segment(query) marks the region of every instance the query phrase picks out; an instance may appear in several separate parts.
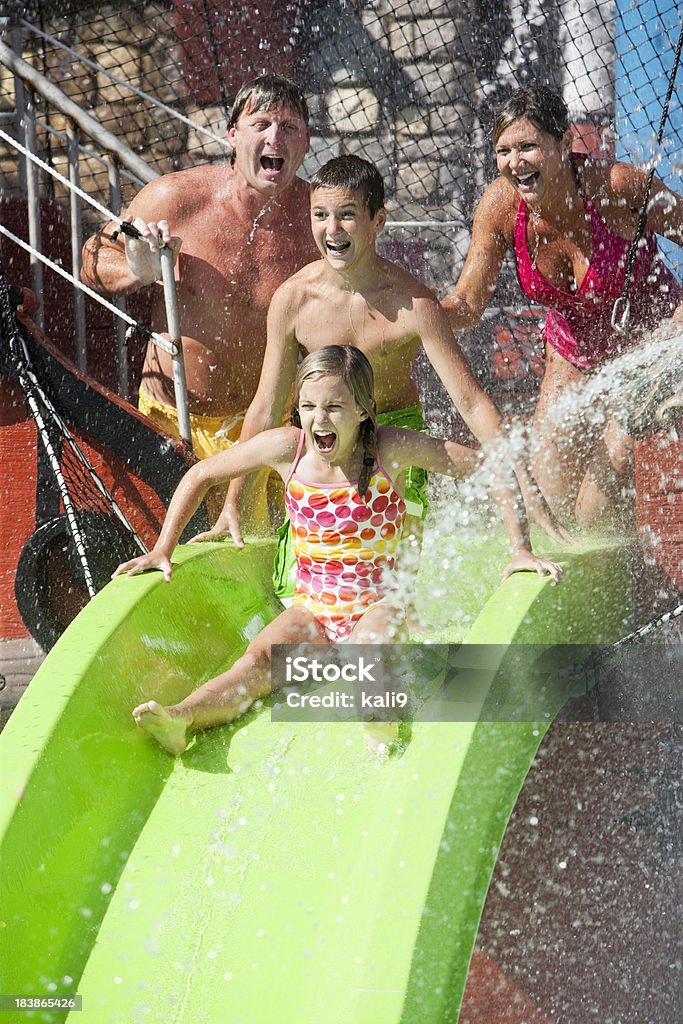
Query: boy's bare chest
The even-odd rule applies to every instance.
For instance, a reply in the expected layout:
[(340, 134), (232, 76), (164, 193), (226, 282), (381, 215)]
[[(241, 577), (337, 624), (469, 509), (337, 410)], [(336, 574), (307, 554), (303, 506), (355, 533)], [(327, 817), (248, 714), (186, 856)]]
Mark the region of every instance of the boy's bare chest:
[(296, 315), (296, 337), (302, 347), (309, 351), (331, 344), (352, 344), (376, 358), (388, 357), (404, 345), (415, 341), (415, 331), (409, 310), (388, 310), (374, 306), (364, 300), (362, 296), (354, 296), (352, 301), (331, 303), (323, 299), (315, 299), (304, 302)]

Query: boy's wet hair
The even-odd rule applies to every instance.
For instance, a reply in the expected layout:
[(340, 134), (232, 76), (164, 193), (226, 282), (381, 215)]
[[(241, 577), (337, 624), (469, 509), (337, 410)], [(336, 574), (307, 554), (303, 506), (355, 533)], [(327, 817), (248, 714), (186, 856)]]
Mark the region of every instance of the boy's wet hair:
[(344, 189), (360, 193), (371, 217), (375, 216), (385, 205), (383, 179), (375, 165), (365, 159), (352, 155), (344, 155), (326, 162), (313, 176), (310, 183), (310, 192), (320, 189)]
[(358, 482), (358, 491), (361, 497), (365, 496), (374, 468), (377, 448), (376, 427), (376, 406), (374, 396), (374, 375), (371, 365), (363, 352), (351, 345), (330, 345), (309, 353), (299, 366), (295, 381), (291, 420), (294, 426), (301, 427), (298, 405), (301, 389), (305, 381), (330, 376), (339, 377), (350, 391), (357, 406), (367, 412), (367, 418), (360, 423), (360, 435), (363, 445), (364, 459)]
[(542, 131), (546, 132), (558, 141), (562, 139), (570, 126), (568, 110), (564, 100), (555, 92), (543, 85), (534, 85), (515, 92), (499, 105), (494, 112), (491, 133), (494, 146), (501, 135), (514, 121), (525, 118)]
[(243, 113), (271, 109), (280, 105), (290, 107), (299, 113), (308, 127), (309, 121), (308, 106), (303, 92), (295, 82), (282, 76), (271, 74), (264, 74), (246, 82), (241, 86), (235, 98), (227, 128), (233, 128)]

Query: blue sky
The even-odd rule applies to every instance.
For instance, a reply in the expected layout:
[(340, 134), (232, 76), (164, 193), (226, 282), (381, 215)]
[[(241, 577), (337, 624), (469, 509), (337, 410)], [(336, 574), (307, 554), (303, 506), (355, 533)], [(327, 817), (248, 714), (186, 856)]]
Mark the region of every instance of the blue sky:
[[(617, 65), (616, 74), (617, 155), (622, 159), (648, 164), (657, 151), (656, 140), (677, 45), (683, 23), (683, 7), (674, 0), (618, 0), (616, 22)], [(679, 192), (683, 174), (683, 59), (679, 66), (656, 173)], [(683, 275), (683, 248), (664, 242), (661, 247), (679, 274)]]

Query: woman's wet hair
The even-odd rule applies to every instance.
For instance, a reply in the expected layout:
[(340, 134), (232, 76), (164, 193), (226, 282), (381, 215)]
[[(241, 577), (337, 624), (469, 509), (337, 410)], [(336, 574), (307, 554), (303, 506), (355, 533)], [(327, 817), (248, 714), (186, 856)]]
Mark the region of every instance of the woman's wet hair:
[(567, 106), (561, 97), (546, 86), (534, 85), (515, 92), (499, 105), (494, 112), (491, 135), (495, 146), (501, 134), (515, 121), (525, 118), (541, 130), (547, 133), (557, 140), (561, 140), (569, 128), (570, 122)]
[(291, 417), (292, 425), (302, 427), (298, 409), (301, 388), (306, 381), (331, 376), (340, 378), (351, 393), (357, 406), (367, 413), (367, 418), (361, 422), (359, 432), (363, 447), (363, 464), (358, 482), (359, 495), (365, 496), (375, 465), (377, 446), (376, 423), (376, 406), (374, 396), (374, 374), (368, 359), (359, 349), (349, 345), (330, 345), (309, 353), (299, 366), (295, 381)]
[(313, 176), (310, 183), (310, 192), (320, 189), (342, 189), (359, 192), (371, 217), (375, 216), (384, 206), (385, 202), (383, 180), (375, 165), (365, 159), (352, 155), (344, 155), (327, 161)]

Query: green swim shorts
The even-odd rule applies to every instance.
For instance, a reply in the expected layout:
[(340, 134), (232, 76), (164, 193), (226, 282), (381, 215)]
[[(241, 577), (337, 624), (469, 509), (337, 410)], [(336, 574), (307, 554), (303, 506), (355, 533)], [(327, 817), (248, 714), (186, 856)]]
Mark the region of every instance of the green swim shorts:
[[(292, 546), (290, 522), (288, 516), (278, 531), (278, 544), (274, 561), (273, 584), (275, 595), (280, 599), (293, 596), (296, 578), (295, 558)], [(428, 504), (426, 491), (427, 481), (427, 472), (421, 468), (410, 466), (405, 472), (405, 499), (408, 515), (424, 519), (428, 510)], [(422, 431), (426, 430), (421, 404), (416, 405), (383, 413), (377, 415), (377, 426), (393, 426)]]

